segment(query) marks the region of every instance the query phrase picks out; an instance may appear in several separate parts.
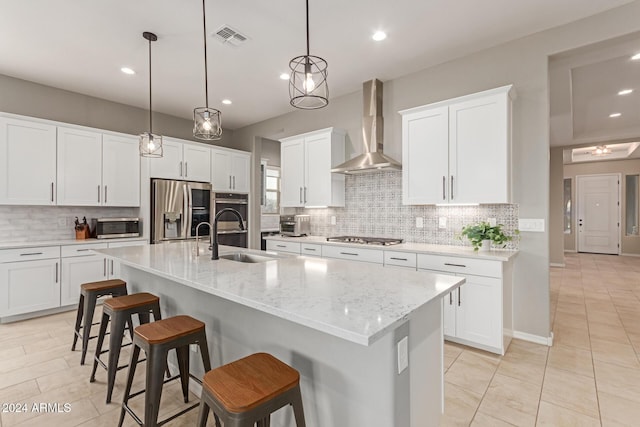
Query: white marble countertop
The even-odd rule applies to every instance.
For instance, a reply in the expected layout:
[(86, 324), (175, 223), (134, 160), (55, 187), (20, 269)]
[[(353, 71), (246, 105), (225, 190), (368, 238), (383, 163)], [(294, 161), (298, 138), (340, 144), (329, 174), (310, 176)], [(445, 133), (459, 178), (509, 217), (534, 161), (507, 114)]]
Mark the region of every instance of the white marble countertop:
[(222, 259), (215, 261), (210, 260), (210, 252), (200, 245), (201, 256), (195, 257), (195, 242), (174, 243), (95, 250), (120, 263), (176, 282), (218, 297), (241, 304), (358, 344), (369, 345), (410, 318), (412, 313), (431, 301), (439, 298), (464, 283), (464, 278), (403, 269), (392, 269), (381, 266), (348, 261), (297, 256), (278, 256), (272, 253), (221, 246), (220, 255), (238, 251), (256, 254), (277, 256), (274, 260), (251, 264)]
[(11, 242), (0, 242), (0, 249), (16, 249), (49, 246), (63, 246), (87, 244), (98, 243), (109, 243), (133, 241), (145, 241), (148, 239), (141, 237), (134, 237), (130, 238), (97, 239), (96, 238), (82, 239), (51, 240), (45, 241), (33, 241)]
[(268, 240), (307, 243), (314, 243), (319, 244), (382, 250), (440, 255), (502, 261), (508, 261), (517, 255), (518, 250), (504, 250), (494, 249), (487, 251), (474, 251), (472, 247), (464, 246), (443, 245), (420, 243), (404, 243), (386, 246), (378, 245), (370, 245), (354, 243), (328, 242), (326, 237), (318, 236), (311, 236), (293, 237), (279, 235), (281, 236), (267, 236), (263, 239)]

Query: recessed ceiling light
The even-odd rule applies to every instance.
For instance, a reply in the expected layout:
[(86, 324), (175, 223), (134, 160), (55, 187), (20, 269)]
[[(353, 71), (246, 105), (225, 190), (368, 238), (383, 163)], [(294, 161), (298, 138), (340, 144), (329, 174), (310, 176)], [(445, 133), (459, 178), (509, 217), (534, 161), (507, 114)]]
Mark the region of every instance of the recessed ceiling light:
[(608, 116), (611, 118), (616, 118), (621, 116), (622, 114), (617, 112), (615, 113), (613, 113)]
[(385, 32), (381, 31), (377, 31), (372, 35), (372, 39), (375, 41), (381, 41), (385, 39), (386, 39), (387, 36)]
[(288, 73), (283, 73), (281, 74), (280, 74), (279, 78), (283, 80), (289, 80), (290, 77)]
[(136, 72), (132, 69), (128, 67), (122, 67), (121, 70), (124, 74), (130, 75), (134, 75), (135, 73)]
[(631, 60), (640, 60), (640, 53), (638, 53), (634, 55), (631, 57)]
[(223, 104), (228, 105), (232, 104), (232, 101), (228, 99), (223, 99), (222, 102)]
[(627, 95), (632, 93), (633, 91), (633, 89), (625, 89), (620, 91), (619, 90), (618, 95)]

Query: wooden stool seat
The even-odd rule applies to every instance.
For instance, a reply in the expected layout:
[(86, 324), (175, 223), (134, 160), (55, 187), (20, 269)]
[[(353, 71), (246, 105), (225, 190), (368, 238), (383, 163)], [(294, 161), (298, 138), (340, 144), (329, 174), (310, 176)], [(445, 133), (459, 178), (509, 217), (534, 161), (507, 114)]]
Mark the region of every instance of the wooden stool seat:
[(283, 393), (297, 385), (300, 377), (296, 370), (267, 353), (257, 353), (215, 369), (204, 375), (203, 386), (231, 412), (246, 412)]
[(172, 341), (196, 332), (200, 330), (204, 331), (205, 325), (204, 323), (186, 315), (178, 315), (170, 318), (139, 326), (134, 330), (134, 334), (141, 339), (150, 344), (159, 344)]
[(113, 311), (119, 311), (131, 309), (159, 302), (159, 297), (152, 294), (143, 292), (134, 294), (111, 298), (104, 301), (103, 306), (108, 307)]
[(120, 287), (126, 286), (126, 282), (120, 279), (112, 279), (108, 280), (93, 282), (81, 284), (81, 291), (97, 291), (110, 289)]

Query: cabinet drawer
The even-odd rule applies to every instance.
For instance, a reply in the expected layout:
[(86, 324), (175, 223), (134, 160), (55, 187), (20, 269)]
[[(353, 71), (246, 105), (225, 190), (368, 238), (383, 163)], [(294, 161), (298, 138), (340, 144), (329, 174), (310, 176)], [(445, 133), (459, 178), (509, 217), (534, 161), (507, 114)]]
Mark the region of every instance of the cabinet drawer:
[(141, 240), (137, 241), (131, 241), (113, 242), (109, 242), (108, 244), (108, 248), (117, 248), (121, 247), (138, 246), (142, 246), (147, 244), (147, 240)]
[(0, 250), (0, 263), (37, 260), (42, 259), (51, 259), (60, 257), (60, 246), (48, 246), (46, 247), (37, 247), (17, 249), (10, 249)]
[(417, 254), (417, 265), (419, 269), (427, 269), (453, 273), (464, 274), (501, 278), (502, 276), (502, 261), (482, 260), (478, 259), (454, 257), (435, 255)]
[(300, 254), (301, 248), (301, 244), (298, 242), (294, 242), (276, 241), (269, 240), (267, 243), (267, 250), (271, 251), (282, 252), (286, 252), (291, 253)]
[(301, 253), (302, 255), (313, 256), (318, 256), (318, 257), (322, 256), (322, 245), (318, 244), (301, 243)]
[(384, 262), (385, 266), (398, 266), (416, 268), (416, 254), (403, 252), (389, 251), (384, 250)]
[(66, 246), (62, 246), (61, 251), (61, 257), (63, 258), (68, 257), (93, 255), (92, 250), (97, 249), (107, 249), (107, 243), (89, 243), (87, 244), (72, 245)]
[(324, 257), (358, 261), (383, 264), (384, 260), (383, 251), (374, 249), (365, 249), (349, 247), (339, 246), (322, 245), (322, 256)]

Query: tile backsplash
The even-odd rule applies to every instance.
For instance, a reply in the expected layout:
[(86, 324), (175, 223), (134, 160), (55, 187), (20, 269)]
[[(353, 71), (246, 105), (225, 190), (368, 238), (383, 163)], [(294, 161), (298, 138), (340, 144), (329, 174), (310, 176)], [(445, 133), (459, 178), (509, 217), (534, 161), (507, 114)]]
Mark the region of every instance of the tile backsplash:
[[(498, 224), (502, 224), (506, 234), (512, 235), (518, 224), (518, 206), (514, 204), (497, 204), (473, 206), (445, 206), (423, 205), (406, 206), (402, 204), (402, 171), (384, 171), (367, 174), (346, 176), (345, 208), (305, 209), (301, 208), (285, 209), (285, 213), (311, 214), (311, 234), (321, 236), (354, 235), (373, 237), (399, 237), (408, 242), (471, 246), (467, 239), (460, 240), (457, 238), (463, 226), (474, 222), (485, 221), (489, 218), (496, 218)], [(423, 217), (424, 228), (416, 228), (416, 217)], [(439, 228), (439, 220), (442, 216), (446, 218), (446, 228)], [(518, 241), (508, 242), (507, 248), (518, 249)], [(331, 216), (336, 217), (336, 225), (331, 224)]]
[(75, 239), (74, 220), (76, 216), (81, 220), (84, 215), (90, 224), (91, 218), (108, 217), (139, 217), (139, 208), (82, 207), (52, 206), (0, 206), (0, 242), (13, 242), (58, 240)]

